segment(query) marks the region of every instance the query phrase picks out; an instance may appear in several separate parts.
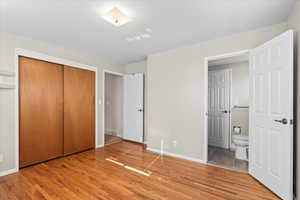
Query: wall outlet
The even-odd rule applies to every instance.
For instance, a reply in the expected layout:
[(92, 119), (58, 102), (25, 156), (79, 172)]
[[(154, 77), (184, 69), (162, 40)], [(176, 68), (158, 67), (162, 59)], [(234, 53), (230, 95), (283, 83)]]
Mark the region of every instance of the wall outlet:
[(4, 161), (4, 157), (3, 153), (0, 153), (0, 163)]

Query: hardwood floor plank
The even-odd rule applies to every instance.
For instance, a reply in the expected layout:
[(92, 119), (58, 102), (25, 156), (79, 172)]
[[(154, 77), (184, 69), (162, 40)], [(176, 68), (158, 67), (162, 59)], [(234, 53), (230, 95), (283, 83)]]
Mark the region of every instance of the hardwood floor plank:
[[(88, 151), (61, 158), (22, 169), (17, 173), (0, 178), (0, 200), (115, 200), (223, 200), (275, 200), (279, 198), (258, 182), (247, 174), (228, 170), (184, 160), (166, 156), (162, 156), (146, 151), (143, 146), (138, 144), (123, 141), (118, 143), (109, 145), (103, 148)], [(109, 159), (118, 162), (112, 162), (106, 159)], [(129, 169), (125, 168), (127, 165)]]

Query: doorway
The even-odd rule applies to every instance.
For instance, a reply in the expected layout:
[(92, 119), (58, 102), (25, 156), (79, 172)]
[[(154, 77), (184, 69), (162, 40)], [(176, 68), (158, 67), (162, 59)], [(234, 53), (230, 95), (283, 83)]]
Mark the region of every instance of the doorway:
[(208, 151), (207, 160), (209, 164), (234, 170), (247, 173), (248, 171), (248, 163), (249, 155), (248, 151), (249, 143), (249, 83), (249, 53), (245, 53), (240, 55), (208, 61), (208, 120), (207, 124), (208, 130)]
[(144, 73), (122, 74), (104, 70), (103, 74), (103, 125), (104, 129), (103, 136), (104, 145), (114, 144), (120, 142), (124, 140), (139, 143), (144, 143)]
[[(205, 162), (209, 164), (208, 159), (208, 106), (210, 102), (208, 102), (208, 70), (209, 62), (211, 61), (240, 56), (249, 53), (249, 125), (249, 138), (247, 142), (243, 138), (235, 137), (239, 140), (239, 144), (249, 144), (248, 149), (240, 149), (243, 154), (248, 151), (249, 165), (248, 173), (284, 200), (293, 200), (293, 167), (294, 111), (294, 106), (293, 102), (294, 98), (294, 62), (293, 58), (294, 52), (294, 34), (293, 30), (289, 30), (267, 42), (250, 50), (243, 51), (214, 56), (205, 58), (204, 69), (205, 76), (204, 83), (204, 125), (204, 134), (205, 138), (204, 143), (204, 155)], [(233, 130), (241, 134), (241, 129), (238, 128)]]
[(104, 73), (104, 130), (104, 137), (105, 145), (121, 142), (123, 137), (123, 87), (124, 89), (123, 82), (123, 76), (124, 75), (112, 72), (106, 71)]

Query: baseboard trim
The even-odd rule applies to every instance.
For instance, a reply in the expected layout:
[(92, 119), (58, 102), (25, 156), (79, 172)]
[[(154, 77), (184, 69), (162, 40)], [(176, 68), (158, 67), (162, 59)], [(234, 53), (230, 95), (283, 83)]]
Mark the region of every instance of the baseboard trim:
[[(191, 161), (203, 164), (208, 164), (203, 160), (191, 157), (186, 156), (179, 154), (177, 154), (169, 152), (164, 151), (163, 154), (164, 155), (168, 156), (182, 159)], [(162, 152), (159, 150), (150, 148), (146, 148), (148, 149), (146, 150), (151, 152), (160, 154)]]
[(4, 176), (15, 173), (19, 171), (18, 168), (14, 168), (16, 169), (12, 169), (0, 172), (0, 177), (3, 176)]

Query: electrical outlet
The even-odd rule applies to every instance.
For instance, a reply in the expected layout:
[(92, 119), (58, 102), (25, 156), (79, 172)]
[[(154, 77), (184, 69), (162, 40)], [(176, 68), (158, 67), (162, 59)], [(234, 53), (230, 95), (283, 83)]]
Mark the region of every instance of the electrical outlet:
[(4, 161), (4, 157), (3, 153), (0, 153), (0, 163)]

